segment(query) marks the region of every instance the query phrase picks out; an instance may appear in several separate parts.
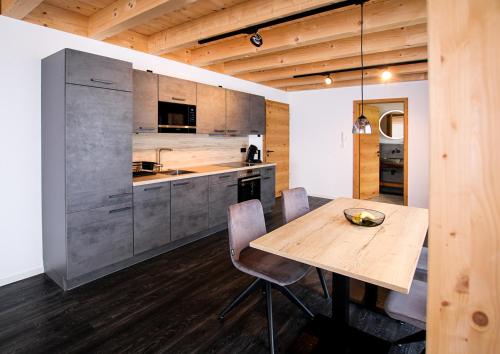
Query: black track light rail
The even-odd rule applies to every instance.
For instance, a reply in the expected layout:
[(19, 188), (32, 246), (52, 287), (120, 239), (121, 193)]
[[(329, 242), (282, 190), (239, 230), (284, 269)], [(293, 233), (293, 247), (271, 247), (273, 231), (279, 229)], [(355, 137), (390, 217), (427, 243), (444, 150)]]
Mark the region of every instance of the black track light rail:
[[(339, 73), (357, 71), (362, 69), (362, 67), (354, 67), (356, 68), (339, 69), (339, 70), (319, 72), (306, 74), (302, 74), (293, 76), (293, 78), (299, 78), (315, 76), (327, 76)], [(368, 66), (364, 66), (363, 70), (376, 69), (381, 69), (396, 66), (408, 65), (412, 64), (425, 63), (429, 61), (426, 59), (422, 59), (420, 60), (415, 60), (411, 61), (399, 62), (387, 64), (374, 65)]]
[(339, 2), (303, 12), (280, 18), (244, 28), (237, 30), (214, 36), (199, 40), (198, 44), (202, 45), (211, 42), (241, 34), (254, 34), (260, 29), (292, 21), (326, 12), (345, 7), (355, 5), (359, 5), (370, 0), (345, 0), (340, 2)]

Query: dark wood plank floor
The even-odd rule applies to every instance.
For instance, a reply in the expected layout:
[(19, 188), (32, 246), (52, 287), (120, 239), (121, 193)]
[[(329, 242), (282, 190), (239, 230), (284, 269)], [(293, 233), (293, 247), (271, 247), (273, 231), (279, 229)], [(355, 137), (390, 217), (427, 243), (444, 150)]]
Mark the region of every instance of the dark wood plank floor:
[[(218, 313), (246, 286), (252, 281), (251, 277), (236, 270), (231, 263), (228, 249), (227, 230), (68, 292), (64, 293), (43, 274), (0, 288), (0, 353), (167, 353), (268, 353), (265, 302), (259, 294), (255, 294), (228, 316), (222, 323), (217, 320)], [(279, 352), (285, 352), (307, 321), (299, 310), (280, 294), (276, 292), (272, 295)], [(369, 332), (388, 339), (396, 339), (416, 331), (412, 327), (392, 320), (379, 313), (368, 312), (356, 304), (351, 305), (351, 322)], [(313, 271), (290, 289), (315, 313), (329, 314), (331, 306), (322, 296), (317, 274)], [(278, 200), (276, 209), (266, 217), (269, 230), (281, 226), (281, 213)], [(391, 348), (391, 353), (418, 353), (423, 347), (422, 343)], [(324, 199), (310, 198), (311, 207), (316, 208), (329, 201)]]

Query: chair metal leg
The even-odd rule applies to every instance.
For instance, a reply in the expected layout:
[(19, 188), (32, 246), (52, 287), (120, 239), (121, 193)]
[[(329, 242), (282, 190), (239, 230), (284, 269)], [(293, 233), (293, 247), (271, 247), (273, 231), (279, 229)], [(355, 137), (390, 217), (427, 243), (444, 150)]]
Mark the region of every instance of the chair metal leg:
[(312, 312), (291, 292), (288, 288), (280, 286), (274, 285), (273, 286), (289, 299), (289, 300), (301, 309), (306, 315), (312, 319), (314, 316)]
[(272, 306), (272, 304), (271, 283), (266, 281), (265, 283), (266, 295), (266, 307), (267, 311), (268, 327), (268, 333), (269, 341), (270, 353), (274, 354), (275, 350), (274, 335), (273, 321)]
[(422, 330), (402, 338), (394, 342), (394, 344), (405, 344), (424, 341), (426, 340), (426, 331), (424, 330)]
[(258, 278), (250, 284), (239, 296), (223, 310), (219, 316), (219, 320), (223, 320), (226, 315), (233, 309), (249, 296), (252, 292), (256, 290), (258, 286), (261, 283), (262, 279)]
[(319, 268), (316, 268), (320, 282), (321, 283), (324, 294), (325, 299), (329, 299), (330, 297), (326, 281), (324, 275), (323, 270)]

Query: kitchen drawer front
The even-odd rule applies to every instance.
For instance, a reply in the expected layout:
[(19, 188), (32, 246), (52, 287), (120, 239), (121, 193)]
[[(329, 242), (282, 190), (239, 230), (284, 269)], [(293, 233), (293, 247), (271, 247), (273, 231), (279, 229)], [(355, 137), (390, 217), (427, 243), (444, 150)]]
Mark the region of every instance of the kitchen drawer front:
[(223, 224), (227, 224), (227, 210), (229, 206), (238, 203), (238, 186), (236, 181), (229, 182), (210, 185), (209, 204), (209, 227), (214, 227)]
[(403, 183), (404, 181), (404, 175), (403, 168), (383, 168), (382, 167), (381, 172), (380, 180), (383, 182)]
[(263, 206), (264, 209), (268, 209), (273, 206), (274, 206), (275, 202), (275, 176), (274, 174), (270, 176), (263, 176), (261, 182), (261, 202)]
[(171, 195), (172, 200), (178, 210), (185, 210), (197, 208), (203, 206), (208, 207), (208, 177), (198, 177), (194, 178), (191, 178), (174, 181), (172, 182)]
[(133, 189), (134, 202), (140, 202), (148, 200), (170, 200), (171, 182), (161, 182), (159, 183), (155, 183), (139, 186), (134, 186)]
[(185, 104), (196, 105), (196, 83), (194, 82), (171, 77), (159, 75), (159, 101)]
[(166, 245), (170, 242), (170, 219), (171, 215), (170, 200), (170, 195), (166, 196), (161, 194), (154, 198), (149, 197), (138, 200), (135, 196), (135, 186), (134, 191), (134, 255)]
[(171, 218), (171, 239), (172, 241), (184, 238), (208, 229), (208, 202), (204, 206), (193, 208), (175, 208), (173, 203), (172, 205)]
[(124, 91), (132, 91), (133, 84), (132, 73), (132, 64), (128, 62), (68, 49), (66, 51), (66, 82), (74, 84)]
[(121, 200), (118, 195), (132, 192), (132, 177), (131, 170), (132, 148), (132, 94), (127, 92), (75, 85), (66, 85), (66, 186), (67, 212), (71, 212), (115, 204)]
[(230, 172), (228, 173), (223, 173), (209, 176), (210, 185), (222, 183), (237, 183), (237, 172)]
[(67, 274), (68, 280), (121, 261), (133, 256), (133, 214), (132, 203), (123, 203), (117, 205), (82, 211), (67, 215), (67, 249), (68, 257)]
[(261, 176), (266, 177), (274, 176), (275, 174), (275, 166), (266, 166), (268, 167), (262, 167), (261, 170), (260, 168)]

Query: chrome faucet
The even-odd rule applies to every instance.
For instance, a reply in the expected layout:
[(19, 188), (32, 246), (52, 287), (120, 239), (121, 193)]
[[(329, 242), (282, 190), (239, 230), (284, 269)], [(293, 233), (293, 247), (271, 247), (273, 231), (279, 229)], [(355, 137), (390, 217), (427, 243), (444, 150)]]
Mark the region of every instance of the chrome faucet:
[(161, 163), (161, 152), (164, 151), (173, 151), (173, 149), (169, 148), (160, 148), (156, 150), (157, 155), (155, 156), (157, 157), (156, 161), (159, 166), (161, 172), (163, 165)]

